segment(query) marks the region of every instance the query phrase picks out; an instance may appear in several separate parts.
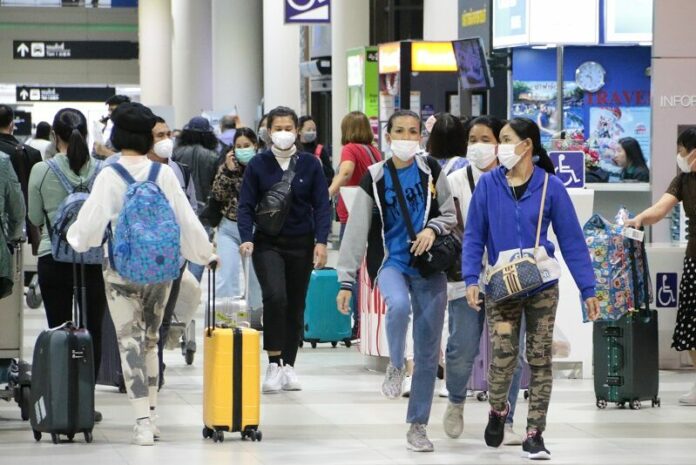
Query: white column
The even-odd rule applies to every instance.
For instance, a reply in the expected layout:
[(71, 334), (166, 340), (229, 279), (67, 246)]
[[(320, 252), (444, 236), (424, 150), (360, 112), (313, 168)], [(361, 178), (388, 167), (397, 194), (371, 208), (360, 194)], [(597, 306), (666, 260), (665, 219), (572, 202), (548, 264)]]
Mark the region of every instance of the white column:
[(348, 111), (347, 84), (347, 60), (346, 53), (348, 49), (369, 45), (370, 4), (369, 0), (353, 0), (349, 1), (332, 1), (331, 49), (332, 63), (332, 143), (333, 150), (332, 159), (336, 167), (340, 161), (341, 141), (341, 121)]
[(424, 0), (424, 10), (423, 39), (431, 41), (446, 41), (458, 39), (458, 23), (459, 19), (458, 4), (458, 0)]
[(175, 108), (175, 117), (176, 125), (179, 129), (192, 117), (200, 114), (201, 110), (208, 110), (212, 108), (212, 87), (211, 0), (171, 0), (173, 24), (172, 63), (173, 104)]
[(245, 0), (212, 0), (212, 59), (213, 111), (229, 113), (236, 107), (243, 124), (254, 128), (256, 117), (256, 110), (263, 96), (263, 27), (262, 2)]
[(139, 2), (138, 7), (139, 61), (139, 69), (141, 93), (141, 102), (146, 105), (172, 106), (172, 31), (171, 0), (149, 0)]
[(299, 112), (300, 108), (300, 73), (299, 69), (300, 57), (300, 30), (298, 25), (284, 25), (284, 0), (263, 0), (263, 78), (264, 106), (266, 112), (280, 105), (287, 106)]

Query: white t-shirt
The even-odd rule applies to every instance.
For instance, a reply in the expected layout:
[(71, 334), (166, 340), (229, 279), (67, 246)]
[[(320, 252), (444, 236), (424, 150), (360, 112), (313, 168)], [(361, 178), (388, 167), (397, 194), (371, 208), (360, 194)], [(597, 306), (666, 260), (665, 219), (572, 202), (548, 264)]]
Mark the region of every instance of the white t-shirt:
[[(115, 169), (103, 168), (96, 178), (89, 197), (80, 210), (77, 219), (69, 229), (67, 235), (68, 241), (77, 252), (83, 252), (92, 247), (100, 246), (108, 223), (115, 223), (122, 209), (127, 185)], [(179, 181), (171, 168), (166, 165), (162, 165), (156, 182), (163, 192), (173, 210), (180, 228), (181, 242), (181, 253), (184, 258), (199, 265), (207, 265), (213, 255), (213, 247), (203, 226), (198, 219), (180, 185)], [(132, 157), (124, 156), (119, 161), (137, 182), (147, 180), (153, 162), (145, 156)]]

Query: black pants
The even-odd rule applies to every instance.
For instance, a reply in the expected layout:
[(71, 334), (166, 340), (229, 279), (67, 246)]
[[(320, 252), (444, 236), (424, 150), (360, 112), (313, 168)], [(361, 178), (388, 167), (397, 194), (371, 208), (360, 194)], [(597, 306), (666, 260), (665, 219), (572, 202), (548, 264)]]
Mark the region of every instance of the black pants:
[(186, 269), (186, 264), (180, 271), (179, 277), (173, 281), (171, 289), (167, 303), (165, 307), (162, 323), (159, 330), (158, 352), (159, 364), (159, 370), (160, 378), (161, 380), (164, 369), (163, 356), (163, 350), (168, 334), (179, 293), (183, 274)]
[[(59, 326), (65, 322), (73, 320), (73, 299), (74, 293), (73, 264), (69, 263), (56, 262), (50, 254), (38, 259), (38, 278), (49, 328)], [(77, 298), (80, 305), (82, 321), (92, 336), (95, 374), (95, 380), (99, 370), (101, 362), (102, 335), (102, 321), (107, 307), (105, 291), (101, 265), (85, 265), (84, 273), (85, 277), (86, 299), (87, 310), (86, 315), (82, 307), (82, 302)], [(80, 267), (77, 266), (78, 294), (82, 285), (80, 275)]]
[(264, 351), (281, 351), (284, 363), (294, 366), (299, 344), (303, 333), (305, 300), (313, 264), (314, 235), (287, 237), (271, 237), (257, 232), (254, 242), (253, 263), (262, 290), (264, 338)]

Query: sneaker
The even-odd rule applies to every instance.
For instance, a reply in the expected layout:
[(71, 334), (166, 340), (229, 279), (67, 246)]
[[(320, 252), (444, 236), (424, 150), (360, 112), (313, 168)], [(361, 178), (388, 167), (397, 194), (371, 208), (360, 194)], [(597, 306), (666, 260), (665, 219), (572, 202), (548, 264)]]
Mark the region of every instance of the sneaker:
[(527, 437), (522, 446), (524, 451), (528, 453), (528, 458), (532, 460), (549, 460), (551, 456), (550, 452), (545, 447), (541, 432), (533, 430), (527, 433)]
[(390, 399), (396, 399), (400, 397), (405, 376), (405, 369), (403, 368), (399, 369), (390, 364), (387, 367), (385, 378), (381, 390), (383, 395)]
[(515, 433), (511, 424), (506, 424), (504, 430), (504, 434), (503, 445), (508, 446), (517, 446), (522, 445), (523, 442), (521, 436)]
[(154, 445), (154, 439), (151, 422), (149, 418), (145, 418), (137, 421), (134, 427), (133, 443), (137, 445), (146, 446), (150, 446)]
[(286, 391), (299, 391), (303, 389), (299, 381), (296, 373), (293, 366), (287, 365), (282, 367), (283, 375), (283, 380), (282, 389)]
[(157, 425), (157, 421), (159, 418), (159, 416), (153, 413), (150, 417), (151, 431), (152, 429), (153, 437), (154, 441), (159, 441), (161, 436), (161, 434), (160, 430)]
[(415, 423), (411, 425), (407, 434), (407, 449), (417, 452), (433, 452), (434, 448), (433, 444), (428, 438), (426, 432), (425, 425)]
[(455, 439), (460, 437), (463, 431), (463, 416), (464, 402), (457, 404), (450, 402), (448, 402), (443, 420), (443, 424), (445, 432), (449, 437)]
[(436, 382), (436, 390), (438, 397), (443, 398), (447, 398), (449, 397), (449, 393), (447, 389), (445, 380), (439, 380), (439, 378)]
[(691, 390), (687, 393), (679, 397), (679, 404), (683, 406), (696, 406), (696, 385), (695, 383)]
[(492, 409), (489, 411), (489, 420), (484, 435), (486, 444), (490, 447), (498, 447), (503, 443), (505, 423), (509, 409), (509, 404), (504, 412), (498, 412)]
[(263, 393), (274, 393), (279, 392), (282, 388), (283, 384), (284, 374), (283, 369), (276, 363), (272, 363), (268, 365), (265, 378), (263, 383), (262, 390)]
[(412, 381), (412, 376), (405, 376), (402, 387), (402, 392), (401, 396), (405, 398), (409, 398), (411, 389)]

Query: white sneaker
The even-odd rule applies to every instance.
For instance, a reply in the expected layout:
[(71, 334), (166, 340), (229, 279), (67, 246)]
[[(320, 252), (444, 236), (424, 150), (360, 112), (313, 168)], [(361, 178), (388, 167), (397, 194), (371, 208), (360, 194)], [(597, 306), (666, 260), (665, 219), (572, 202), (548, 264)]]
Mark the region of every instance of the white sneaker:
[(296, 373), (293, 366), (287, 365), (282, 367), (283, 375), (283, 380), (282, 389), (286, 391), (301, 391), (302, 387), (299, 381)]
[(515, 446), (522, 445), (523, 441), (521, 436), (516, 433), (511, 425), (506, 424), (504, 430), (504, 434), (503, 445), (510, 446)]
[(696, 384), (694, 384), (694, 385), (689, 392), (679, 397), (679, 404), (683, 406), (696, 406)]
[(445, 380), (443, 378), (442, 380), (438, 379), (436, 383), (436, 389), (437, 395), (441, 398), (447, 398), (449, 397), (449, 393), (447, 389)]
[(411, 389), (412, 381), (412, 376), (405, 376), (403, 382), (402, 387), (402, 391), (401, 396), (405, 398), (409, 398)]
[(156, 423), (159, 417), (159, 416), (155, 414), (150, 416), (150, 423), (154, 441), (159, 441), (161, 436), (161, 432)]
[(151, 422), (149, 418), (145, 418), (137, 421), (134, 427), (133, 443), (137, 445), (146, 446), (150, 446), (154, 445), (154, 439)]
[(262, 393), (274, 393), (279, 392), (282, 388), (283, 384), (284, 374), (283, 370), (278, 364), (274, 363), (270, 363), (267, 368), (266, 375), (262, 387)]
[(443, 419), (443, 424), (445, 432), (449, 437), (455, 439), (460, 437), (463, 431), (463, 415), (464, 403), (459, 404), (455, 404), (449, 401)]

